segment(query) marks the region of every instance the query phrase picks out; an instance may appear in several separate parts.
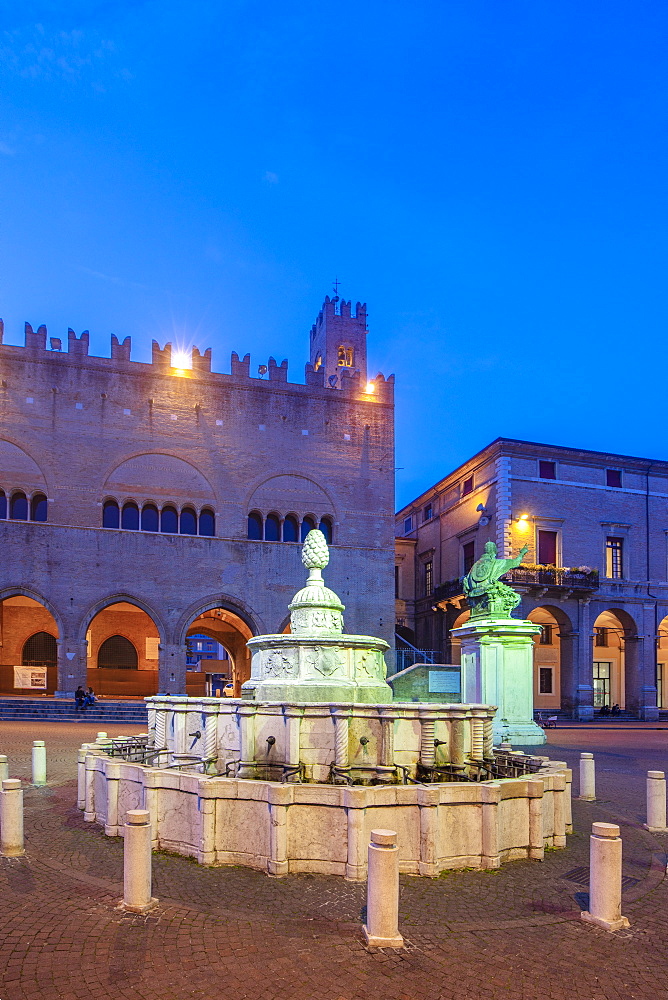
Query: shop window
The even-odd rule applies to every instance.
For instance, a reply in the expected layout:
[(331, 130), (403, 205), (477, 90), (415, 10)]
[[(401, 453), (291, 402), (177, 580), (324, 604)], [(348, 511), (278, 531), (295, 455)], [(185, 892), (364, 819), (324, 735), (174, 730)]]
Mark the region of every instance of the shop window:
[(302, 520), (301, 531), (301, 541), (304, 542), (309, 532), (310, 531), (315, 529), (316, 525), (315, 521), (309, 514)]
[(24, 644), (22, 651), (22, 665), (29, 666), (40, 666), (55, 667), (57, 664), (57, 642), (55, 637), (45, 631), (34, 633)]
[(135, 647), (128, 639), (120, 635), (115, 635), (106, 639), (99, 648), (97, 659), (97, 666), (101, 669), (138, 669), (138, 659)]
[(128, 502), (122, 507), (121, 526), (122, 528), (128, 530), (139, 530), (139, 510), (137, 505), (132, 502)]
[(541, 565), (557, 565), (557, 532), (539, 530), (538, 535), (538, 563)]
[(623, 539), (620, 537), (607, 537), (606, 542), (606, 577), (614, 579), (621, 579), (623, 576)]
[(197, 534), (197, 516), (195, 510), (189, 507), (185, 507), (181, 512), (180, 517), (180, 534), (195, 535)]
[(261, 514), (257, 511), (253, 511), (248, 516), (247, 537), (251, 540), (263, 540), (263, 522)]
[(332, 523), (330, 519), (325, 517), (321, 519), (319, 526), (320, 531), (323, 533), (328, 544), (332, 544), (333, 536), (332, 527)]
[(618, 488), (622, 488), (622, 473), (620, 470), (612, 469), (606, 469), (606, 485), (609, 487)]
[(199, 534), (202, 536), (214, 537), (215, 533), (215, 513), (209, 508), (205, 508), (200, 512), (199, 523)]
[(31, 520), (38, 522), (47, 522), (47, 499), (44, 494), (38, 493), (33, 496), (31, 500)]
[(160, 524), (160, 529), (162, 533), (170, 533), (174, 534), (178, 533), (178, 515), (176, 509), (172, 506), (166, 506), (161, 509)]
[(103, 527), (108, 528), (119, 528), (120, 518), (119, 507), (115, 500), (107, 500), (103, 506)]
[(283, 541), (288, 542), (298, 542), (299, 538), (299, 526), (297, 518), (293, 515), (290, 514), (285, 518), (283, 526)]
[(141, 514), (141, 528), (143, 531), (154, 532), (158, 532), (159, 528), (159, 513), (157, 507), (151, 504), (147, 504), (143, 506)]
[(277, 514), (272, 513), (267, 516), (265, 523), (265, 530), (264, 539), (270, 541), (280, 541), (281, 535), (281, 527), (280, 520)]
[(539, 694), (553, 694), (553, 669), (550, 667), (539, 667)]
[(18, 520), (28, 520), (28, 501), (24, 492), (17, 492), (12, 495), (10, 503), (10, 518)]
[(543, 479), (556, 480), (556, 465), (555, 461), (539, 460), (539, 477)]

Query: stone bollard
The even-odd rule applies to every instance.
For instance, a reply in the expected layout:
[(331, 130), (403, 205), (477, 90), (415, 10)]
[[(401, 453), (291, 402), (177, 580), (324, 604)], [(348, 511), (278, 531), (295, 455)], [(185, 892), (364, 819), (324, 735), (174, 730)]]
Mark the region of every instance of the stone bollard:
[(124, 828), (124, 895), (122, 906), (124, 910), (137, 913), (145, 913), (159, 901), (151, 896), (152, 883), (151, 852), (151, 834), (150, 815), (148, 810), (129, 810), (126, 814), (126, 820)]
[(17, 779), (3, 779), (0, 794), (0, 853), (5, 857), (17, 857), (25, 854), (24, 843), (23, 814), (23, 793), (21, 781)]
[(619, 825), (595, 821), (592, 825), (592, 834), (590, 838), (590, 868), (589, 911), (581, 912), (581, 919), (595, 924), (609, 931), (616, 931), (630, 926), (628, 919), (621, 914), (622, 844)]
[(666, 785), (665, 772), (650, 770), (647, 774), (646, 784), (647, 800), (647, 822), (643, 825), (651, 832), (667, 832), (666, 827)]
[(399, 879), (399, 855), (396, 843), (396, 831), (380, 830), (371, 830), (368, 852), (367, 908), (366, 923), (363, 928), (367, 944), (371, 947), (403, 948), (404, 944), (403, 938), (398, 929)]
[(46, 749), (44, 740), (33, 741), (32, 752), (32, 784), (39, 787), (46, 785), (47, 781), (46, 776)]
[(8, 759), (6, 755), (0, 755), (0, 781), (4, 780), (9, 777), (9, 770)]
[(581, 753), (580, 758), (580, 790), (579, 799), (587, 801), (595, 801), (595, 763), (593, 753)]

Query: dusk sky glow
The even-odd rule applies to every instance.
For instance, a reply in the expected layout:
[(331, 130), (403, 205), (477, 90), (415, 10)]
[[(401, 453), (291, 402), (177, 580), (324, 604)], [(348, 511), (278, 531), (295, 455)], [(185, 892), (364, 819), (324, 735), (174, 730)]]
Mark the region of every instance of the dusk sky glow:
[(68, 328), (91, 331), (90, 353), (109, 355), (110, 334), (133, 337), (133, 360), (150, 361), (151, 339), (213, 349), (213, 370), (228, 371), (231, 350), (252, 355), (251, 373), (270, 356), (289, 359), (289, 380), (302, 382), (310, 328), (337, 274), (343, 298), (368, 302), (370, 375), (396, 373), (398, 508), (499, 435), (668, 460), (664, 363), (667, 322), (667, 6), (654, 2), (542, 3), (465, 0), (269, 3), (264, 0), (126, 2), (29, 0), (0, 4), (0, 309), (7, 343), (22, 344), (25, 320), (66, 341)]

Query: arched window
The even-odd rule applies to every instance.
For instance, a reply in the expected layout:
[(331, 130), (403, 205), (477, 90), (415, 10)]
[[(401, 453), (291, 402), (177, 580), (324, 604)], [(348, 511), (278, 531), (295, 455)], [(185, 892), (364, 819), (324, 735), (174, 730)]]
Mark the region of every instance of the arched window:
[(33, 496), (31, 502), (31, 521), (46, 522), (47, 520), (47, 499), (44, 494), (38, 493)]
[(307, 515), (302, 521), (301, 530), (301, 541), (304, 542), (309, 531), (314, 529), (316, 527), (315, 520), (311, 516)]
[(23, 520), (28, 520), (28, 502), (25, 493), (21, 492), (17, 492), (12, 495), (10, 503), (10, 516), (12, 519)]
[(42, 631), (34, 634), (26, 640), (23, 646), (22, 653), (22, 665), (27, 666), (40, 666), (55, 667), (57, 664), (57, 641), (51, 634)]
[(181, 512), (180, 519), (180, 534), (197, 535), (197, 516), (195, 510), (189, 507), (185, 507)]
[(293, 515), (289, 514), (285, 518), (283, 526), (283, 541), (288, 542), (297, 542), (299, 539), (299, 527), (297, 518)]
[(107, 500), (103, 506), (103, 527), (108, 528), (119, 528), (119, 507), (115, 500)]
[(178, 533), (178, 515), (176, 509), (171, 506), (164, 506), (161, 512), (160, 527), (161, 533)]
[(320, 531), (323, 533), (328, 544), (332, 544), (332, 521), (326, 517), (321, 519), (319, 526)]
[(105, 640), (101, 645), (98, 651), (97, 662), (98, 669), (138, 669), (138, 661), (136, 649), (130, 641), (121, 635), (113, 635)]
[(281, 531), (280, 519), (277, 514), (271, 513), (267, 517), (265, 521), (265, 540), (272, 541), (280, 541)]
[(141, 531), (158, 532), (159, 528), (159, 515), (157, 507), (152, 504), (145, 504), (142, 509), (141, 516)]
[(199, 534), (202, 536), (206, 536), (213, 537), (215, 534), (215, 513), (209, 508), (205, 508), (200, 512), (199, 523)]
[(0, 519), (5, 519), (7, 515), (7, 500), (5, 492), (2, 490), (0, 490)]
[(248, 522), (247, 537), (252, 540), (263, 540), (263, 522), (261, 514), (257, 511), (253, 511), (248, 516)]
[(352, 347), (346, 347), (343, 345), (339, 345), (337, 353), (337, 362), (338, 366), (347, 367), (353, 367), (353, 360), (354, 356)]
[(124, 504), (122, 509), (121, 526), (123, 529), (132, 530), (139, 530), (139, 510), (137, 505), (133, 502), (129, 502)]

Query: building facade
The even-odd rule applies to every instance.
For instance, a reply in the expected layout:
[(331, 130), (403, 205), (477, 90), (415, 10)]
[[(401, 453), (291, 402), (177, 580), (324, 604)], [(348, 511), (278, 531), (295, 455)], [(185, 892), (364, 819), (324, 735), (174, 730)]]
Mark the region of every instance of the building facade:
[(469, 618), (460, 579), (483, 553), (486, 541), (495, 541), (499, 557), (515, 556), (524, 544), (529, 548), (522, 566), (508, 574), (507, 581), (521, 594), (522, 602), (515, 613), (542, 625), (542, 634), (536, 639), (534, 691), (537, 710), (561, 710), (577, 718), (588, 718), (601, 707), (618, 705), (644, 719), (656, 719), (660, 708), (668, 708), (668, 463), (664, 462), (499, 438), (399, 512), (396, 518), (395, 583), (397, 635), (436, 662), (459, 663), (459, 649), (449, 632)]
[(151, 365), (130, 360), (130, 339), (112, 337), (110, 358), (88, 356), (88, 334), (68, 334), (68, 351), (42, 327), (26, 326), (24, 347), (0, 345), (0, 683), (1, 691), (18, 693), (16, 666), (47, 667), (46, 690), (67, 694), (83, 683), (103, 694), (205, 693), (205, 671), (187, 670), (187, 637), (205, 635), (223, 646), (231, 658), (236, 692), (250, 673), (246, 642), (252, 635), (284, 631), (288, 626), (287, 603), (303, 581), (299, 542), (312, 527), (320, 526), (332, 543), (331, 585), (347, 604), (347, 629), (393, 640), (392, 551), (394, 498), (393, 377), (366, 380), (366, 307), (327, 298), (311, 333), (304, 385), (288, 382), (288, 364), (270, 359), (252, 375), (250, 357), (232, 354), (230, 374), (211, 372), (211, 349), (185, 360), (154, 342)]

